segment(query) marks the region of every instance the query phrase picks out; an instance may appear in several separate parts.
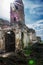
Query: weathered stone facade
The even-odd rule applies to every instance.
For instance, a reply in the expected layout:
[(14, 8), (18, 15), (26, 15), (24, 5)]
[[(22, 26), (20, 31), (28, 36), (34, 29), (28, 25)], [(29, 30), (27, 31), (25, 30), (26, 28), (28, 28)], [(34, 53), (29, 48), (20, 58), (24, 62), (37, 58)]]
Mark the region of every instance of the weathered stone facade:
[(24, 9), (24, 5), (22, 1), (23, 0), (14, 0), (14, 3), (11, 3), (10, 9), (10, 13), (11, 23), (13, 23), (13, 24), (18, 22), (19, 23), (25, 24), (25, 20)]
[[(29, 28), (25, 24), (25, 18), (24, 18), (24, 6), (22, 0), (15, 0), (15, 3), (12, 3), (10, 9), (11, 9), (10, 16), (11, 17), (10, 23), (2, 25), (3, 24), (3, 22), (1, 23), (1, 26), (0, 26), (0, 50), (4, 50), (5, 52), (6, 44), (8, 44), (10, 42), (10, 43), (15, 45), (15, 49), (19, 49), (22, 50), (23, 48), (28, 47), (29, 43), (31, 43), (36, 40), (36, 34), (35, 34), (35, 30)], [(8, 37), (6, 38), (6, 36), (9, 36), (10, 35), (11, 36), (11, 40), (10, 41)], [(12, 31), (12, 33), (14, 33), (14, 37), (12, 37), (12, 35), (10, 35), (11, 32)], [(16, 39), (12, 41), (13, 38)], [(5, 21), (4, 19), (3, 21)], [(12, 48), (11, 46), (10, 48)], [(14, 8), (12, 9), (12, 8)], [(6, 41), (6, 40), (8, 40)], [(9, 41), (7, 42), (7, 41)], [(11, 45), (9, 44), (9, 45)], [(18, 7), (18, 8), (17, 8)], [(16, 8), (16, 9), (15, 9)], [(2, 21), (2, 20), (1, 20)], [(9, 35), (8, 34), (9, 34)], [(12, 45), (13, 46), (13, 45)]]

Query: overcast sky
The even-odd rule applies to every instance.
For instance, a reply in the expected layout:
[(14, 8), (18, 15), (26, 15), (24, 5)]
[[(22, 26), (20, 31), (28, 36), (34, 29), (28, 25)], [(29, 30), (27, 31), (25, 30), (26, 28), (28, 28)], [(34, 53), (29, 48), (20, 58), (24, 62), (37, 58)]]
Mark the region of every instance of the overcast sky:
[[(23, 0), (24, 6), (25, 11), (24, 9), (25, 13), (25, 22), (28, 27), (33, 28), (36, 30), (36, 33), (39, 37), (40, 35), (43, 40), (43, 0)], [(5, 19), (10, 20), (10, 3), (14, 1), (12, 0), (0, 0), (0, 18), (1, 18)]]

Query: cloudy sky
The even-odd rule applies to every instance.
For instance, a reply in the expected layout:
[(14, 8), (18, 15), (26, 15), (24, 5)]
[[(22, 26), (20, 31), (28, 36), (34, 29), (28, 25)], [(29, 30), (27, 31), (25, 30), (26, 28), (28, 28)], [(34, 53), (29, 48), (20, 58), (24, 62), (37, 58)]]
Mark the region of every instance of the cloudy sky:
[(37, 36), (41, 36), (41, 37), (43, 41), (43, 0), (23, 0), (25, 7), (25, 19), (27, 26), (36, 30), (36, 34)]
[[(37, 36), (41, 36), (41, 37), (43, 41), (43, 0), (23, 0), (24, 6), (25, 11), (24, 9), (25, 13), (25, 21), (26, 25), (30, 28), (32, 28), (36, 30), (36, 34)], [(0, 0), (0, 18), (4, 18), (5, 19), (10, 20), (10, 3), (14, 1), (12, 0)]]

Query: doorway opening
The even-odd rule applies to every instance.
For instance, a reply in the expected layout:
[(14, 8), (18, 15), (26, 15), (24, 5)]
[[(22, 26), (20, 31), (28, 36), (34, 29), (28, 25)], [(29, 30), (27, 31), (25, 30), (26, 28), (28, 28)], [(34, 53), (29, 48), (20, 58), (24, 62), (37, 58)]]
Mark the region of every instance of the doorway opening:
[(5, 34), (5, 48), (7, 52), (10, 52), (15, 51), (15, 33), (14, 32), (10, 30), (11, 31), (7, 31)]

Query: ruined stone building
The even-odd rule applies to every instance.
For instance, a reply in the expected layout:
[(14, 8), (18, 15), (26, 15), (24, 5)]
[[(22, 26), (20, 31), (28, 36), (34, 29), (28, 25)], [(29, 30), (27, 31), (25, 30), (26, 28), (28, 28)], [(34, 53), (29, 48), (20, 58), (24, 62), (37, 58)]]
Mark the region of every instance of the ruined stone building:
[(41, 42), (41, 38), (42, 37), (38, 36), (36, 38), (38, 43), (39, 42), (40, 43)]
[[(5, 22), (5, 20), (2, 19), (2, 20), (0, 20), (1, 22), (0, 22), (0, 50), (4, 50), (5, 51), (5, 49), (8, 51), (9, 50), (10, 51), (10, 50), (14, 50), (15, 47), (16, 49), (23, 49), (23, 48), (28, 47), (29, 43), (31, 43), (36, 40), (36, 34), (35, 34), (35, 30), (29, 28), (25, 25), (24, 4), (23, 3), (22, 0), (15, 0), (13, 3), (12, 2), (10, 7), (10, 23), (7, 23)], [(3, 21), (4, 21), (4, 22)], [(5, 23), (4, 22), (5, 22)], [(5, 24), (6, 23), (6, 24)]]

